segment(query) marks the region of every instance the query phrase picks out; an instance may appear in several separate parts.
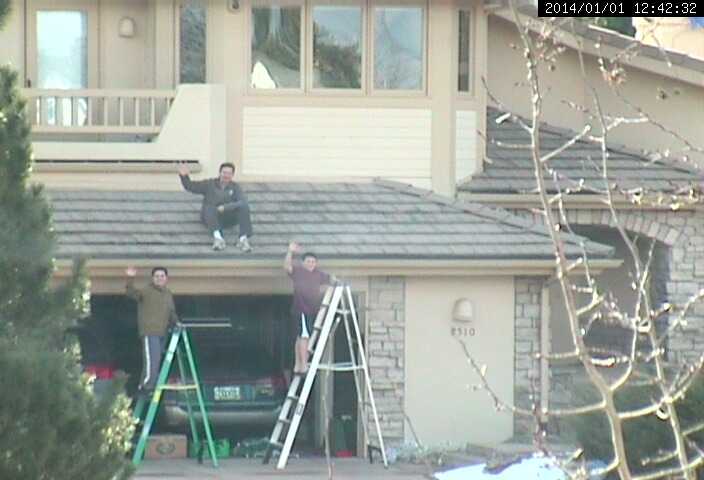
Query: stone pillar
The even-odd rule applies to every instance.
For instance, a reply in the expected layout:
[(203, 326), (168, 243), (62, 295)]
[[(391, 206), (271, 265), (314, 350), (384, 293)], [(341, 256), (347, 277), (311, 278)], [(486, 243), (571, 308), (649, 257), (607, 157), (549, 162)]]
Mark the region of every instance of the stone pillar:
[[(405, 397), (404, 347), (405, 335), (405, 281), (403, 277), (370, 277), (368, 307), (366, 315), (367, 327), (367, 337), (366, 344), (372, 387), (385, 443), (389, 445), (398, 445), (404, 442), (404, 416), (403, 412)], [(375, 426), (369, 408), (367, 421), (368, 431), (374, 444)]]
[[(539, 402), (540, 386), (540, 362), (537, 356), (540, 352), (541, 302), (541, 296), (543, 280), (537, 277), (515, 277), (514, 283), (515, 299), (514, 382), (514, 404), (522, 408), (530, 408), (533, 403)], [(514, 434), (523, 434), (532, 432), (533, 418), (515, 415), (514, 420)]]

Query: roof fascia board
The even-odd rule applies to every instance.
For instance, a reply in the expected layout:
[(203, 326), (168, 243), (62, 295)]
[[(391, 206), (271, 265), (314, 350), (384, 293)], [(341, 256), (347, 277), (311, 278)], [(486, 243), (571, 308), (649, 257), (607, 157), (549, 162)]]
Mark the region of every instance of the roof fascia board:
[[(554, 274), (555, 261), (551, 259), (530, 260), (354, 260), (330, 259), (324, 261), (324, 269), (334, 271), (339, 276), (386, 276), (390, 275), (405, 276), (504, 276), (530, 275), (541, 276)], [(172, 273), (184, 278), (261, 277), (279, 277), (284, 274), (280, 262), (268, 260), (222, 260), (200, 259), (135, 259), (96, 259), (86, 261), (86, 269), (91, 277), (124, 277), (124, 266), (128, 263), (136, 268), (147, 269), (166, 264)], [(598, 271), (619, 266), (623, 262), (618, 259), (594, 259), (589, 262), (591, 271)], [(72, 273), (72, 260), (61, 259), (56, 261), (55, 277), (60, 278), (69, 277)]]

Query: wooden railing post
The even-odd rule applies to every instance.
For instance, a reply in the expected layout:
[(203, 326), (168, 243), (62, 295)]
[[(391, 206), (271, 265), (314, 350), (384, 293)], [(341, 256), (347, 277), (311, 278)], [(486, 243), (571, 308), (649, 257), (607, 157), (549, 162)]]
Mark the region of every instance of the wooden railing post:
[[(105, 89), (59, 90), (23, 89), (23, 93), (28, 99), (28, 117), (35, 133), (127, 134), (157, 135), (175, 97), (175, 91), (165, 90), (117, 90)], [(133, 106), (134, 123), (127, 121), (126, 115), (130, 113), (125, 111), (127, 101)], [(142, 101), (149, 109), (146, 124), (142, 120)], [(117, 117), (111, 120), (110, 108), (116, 101)], [(84, 120), (80, 111), (83, 107), (86, 111)], [(50, 107), (53, 107), (53, 118), (50, 118)], [(163, 113), (161, 106), (157, 107), (157, 103), (163, 103)], [(69, 117), (66, 107), (71, 109)]]

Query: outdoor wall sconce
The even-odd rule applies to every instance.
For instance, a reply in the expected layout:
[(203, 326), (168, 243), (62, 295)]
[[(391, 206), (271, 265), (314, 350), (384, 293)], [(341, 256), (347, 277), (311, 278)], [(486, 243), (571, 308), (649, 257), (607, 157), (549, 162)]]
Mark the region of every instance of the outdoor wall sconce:
[(452, 319), (457, 322), (468, 323), (472, 321), (474, 316), (473, 305), (469, 299), (465, 298), (461, 298), (457, 300), (456, 299), (453, 309)]
[(239, 0), (226, 0), (227, 2), (227, 8), (232, 12), (234, 12), (238, 10), (240, 6), (240, 4)]
[(128, 17), (123, 17), (119, 20), (118, 27), (118, 33), (120, 37), (125, 38), (130, 38), (134, 37), (135, 33), (135, 22), (132, 18)]

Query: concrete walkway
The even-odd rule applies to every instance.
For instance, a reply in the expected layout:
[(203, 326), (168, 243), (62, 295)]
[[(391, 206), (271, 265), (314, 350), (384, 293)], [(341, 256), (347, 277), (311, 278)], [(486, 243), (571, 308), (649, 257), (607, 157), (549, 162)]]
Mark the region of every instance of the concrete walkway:
[[(274, 479), (278, 478), (295, 479), (328, 479), (327, 465), (324, 458), (303, 458), (301, 459), (291, 459), (286, 469), (282, 471), (277, 470), (274, 463), (262, 466), (261, 459), (223, 459), (219, 461), (220, 466), (216, 470), (210, 463), (198, 464), (194, 459), (176, 460), (144, 460), (133, 479), (138, 480), (168, 479), (181, 480), (201, 480)], [(346, 459), (334, 458), (333, 463), (333, 480), (363, 479), (406, 480), (428, 478), (426, 468), (422, 465), (397, 464), (385, 469), (381, 463), (369, 464), (365, 459), (353, 458)]]

